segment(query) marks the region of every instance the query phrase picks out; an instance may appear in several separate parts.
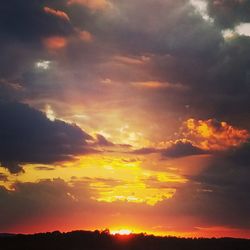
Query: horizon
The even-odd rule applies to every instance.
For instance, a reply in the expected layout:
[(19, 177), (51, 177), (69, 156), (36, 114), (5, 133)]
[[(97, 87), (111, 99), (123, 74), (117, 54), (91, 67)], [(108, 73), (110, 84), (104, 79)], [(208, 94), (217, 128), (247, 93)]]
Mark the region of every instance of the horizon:
[(208, 233), (207, 235), (189, 234), (185, 233), (179, 234), (175, 232), (166, 233), (162, 232), (149, 232), (137, 230), (134, 231), (129, 229), (122, 228), (116, 229), (103, 228), (101, 229), (74, 229), (67, 231), (57, 230), (49, 231), (45, 231), (15, 232), (0, 232), (0, 235), (4, 234), (15, 235), (31, 235), (53, 233), (67, 234), (77, 232), (89, 232), (93, 233), (97, 232), (101, 234), (107, 234), (113, 236), (125, 236), (123, 237), (134, 235), (154, 236), (157, 237), (174, 237), (182, 239), (221, 239), (225, 238), (236, 239), (241, 239), (250, 240), (250, 236), (244, 236), (239, 233), (238, 235), (234, 233), (230, 235), (214, 235), (213, 233), (209, 235)]
[(126, 234), (130, 232), (144, 232), (156, 235), (170, 235), (180, 237), (217, 237), (250, 238), (250, 115), (250, 0), (95, 0), (26, 0), (24, 4), (19, 0), (3, 0), (0, 9), (0, 46), (1, 50), (0, 67), (0, 231), (26, 233), (53, 231), (91, 230), (109, 228), (111, 232)]
[(110, 234), (107, 229), (102, 232), (96, 231), (91, 232), (89, 231), (76, 231), (65, 233), (61, 233), (57, 231), (49, 233), (49, 232), (41, 234), (25, 235), (21, 234), (15, 235), (0, 235), (1, 246), (13, 249), (59, 249), (100, 249), (100, 247), (103, 249), (115, 250), (120, 249), (131, 249), (135, 250), (140, 249), (153, 249), (160, 250), (168, 248), (173, 250), (196, 249), (237, 249), (235, 248), (245, 250), (249, 249), (250, 243), (250, 239), (230, 238), (185, 238), (168, 236), (164, 237), (144, 234), (129, 234), (124, 235), (116, 234)]
[[(143, 235), (144, 237), (148, 237), (154, 236), (152, 237), (167, 238), (190, 239), (219, 239), (235, 239), (250, 240), (250, 236), (249, 238), (240, 237), (220, 236), (216, 237), (212, 236), (210, 237), (200, 236), (202, 237), (196, 236), (183, 236), (172, 234), (157, 234), (145, 232), (135, 232), (125, 229), (123, 229), (111, 231), (107, 228), (103, 229), (101, 229), (89, 230), (81, 229), (69, 231), (62, 231), (58, 230), (50, 231), (38, 232), (26, 233), (18, 232), (14, 233), (8, 232), (0, 232), (0, 235), (11, 235), (9, 236), (21, 235), (30, 236), (42, 234), (53, 234), (57, 233), (62, 234), (83, 233), (92, 233), (105, 234), (116, 237), (116, 236), (120, 237), (124, 237), (124, 239), (128, 238), (128, 239), (132, 236), (138, 236)], [(129, 231), (131, 232), (126, 232), (124, 233), (118, 231)]]

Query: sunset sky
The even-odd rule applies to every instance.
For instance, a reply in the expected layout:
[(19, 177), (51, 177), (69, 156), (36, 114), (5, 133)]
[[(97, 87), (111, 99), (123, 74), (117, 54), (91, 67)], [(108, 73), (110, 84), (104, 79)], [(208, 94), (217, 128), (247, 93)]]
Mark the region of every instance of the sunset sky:
[(92, 230), (108, 228), (112, 231), (123, 230), (163, 235), (215, 237), (228, 236), (250, 238), (250, 23), (250, 0), (52, 0), (2, 0), (0, 9), (0, 232), (31, 233), (57, 230), (66, 231), (82, 229)]

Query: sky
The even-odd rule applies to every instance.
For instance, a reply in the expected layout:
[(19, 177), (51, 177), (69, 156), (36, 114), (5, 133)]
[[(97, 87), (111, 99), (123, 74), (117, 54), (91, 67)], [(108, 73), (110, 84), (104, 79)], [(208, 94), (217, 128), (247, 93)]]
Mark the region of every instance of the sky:
[(92, 230), (108, 228), (112, 231), (121, 230), (190, 237), (250, 237), (250, 43), (250, 1), (246, 0), (34, 0), (2, 0), (0, 8), (0, 192), (0, 232), (31, 233), (57, 230), (66, 231), (82, 229)]

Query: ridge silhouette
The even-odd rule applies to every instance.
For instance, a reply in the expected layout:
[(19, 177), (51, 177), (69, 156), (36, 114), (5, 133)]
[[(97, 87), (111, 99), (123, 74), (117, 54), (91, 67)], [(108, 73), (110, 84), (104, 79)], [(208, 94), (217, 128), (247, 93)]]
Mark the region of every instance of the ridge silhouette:
[(218, 239), (214, 238), (193, 238), (163, 237), (143, 234), (117, 235), (111, 235), (108, 230), (101, 231), (95, 230), (97, 231), (74, 231), (66, 233), (62, 233), (58, 231), (30, 235), (18, 234), (0, 234), (0, 249), (5, 250), (128, 250), (204, 250), (250, 250), (250, 240), (246, 239), (228, 238), (222, 238)]

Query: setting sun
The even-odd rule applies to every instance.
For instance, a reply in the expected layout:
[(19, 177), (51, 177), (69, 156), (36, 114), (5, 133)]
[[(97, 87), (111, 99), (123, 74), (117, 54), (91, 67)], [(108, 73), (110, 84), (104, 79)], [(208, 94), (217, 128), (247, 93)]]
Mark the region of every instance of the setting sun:
[(132, 230), (126, 229), (118, 229), (120, 230), (115, 230), (111, 231), (111, 234), (114, 235), (118, 234), (121, 235), (130, 235), (132, 232)]

